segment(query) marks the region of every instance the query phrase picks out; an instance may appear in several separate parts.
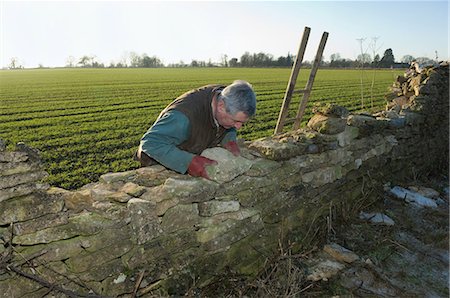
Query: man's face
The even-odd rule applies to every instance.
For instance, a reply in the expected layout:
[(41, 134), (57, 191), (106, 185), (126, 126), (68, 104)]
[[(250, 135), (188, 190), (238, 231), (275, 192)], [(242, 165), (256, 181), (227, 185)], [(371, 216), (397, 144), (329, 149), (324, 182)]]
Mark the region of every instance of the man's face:
[(249, 118), (245, 113), (241, 112), (237, 112), (237, 113), (233, 115), (229, 113), (226, 112), (226, 110), (224, 102), (221, 99), (218, 103), (218, 107), (216, 115), (216, 119), (220, 125), (227, 129), (235, 127), (237, 130), (241, 128), (243, 124), (249, 120)]

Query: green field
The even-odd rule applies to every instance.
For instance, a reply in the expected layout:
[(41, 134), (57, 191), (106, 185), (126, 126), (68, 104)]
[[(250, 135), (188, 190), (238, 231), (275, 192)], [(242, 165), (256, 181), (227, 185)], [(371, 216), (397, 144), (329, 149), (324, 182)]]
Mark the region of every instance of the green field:
[[(228, 84), (237, 79), (247, 80), (253, 85), (257, 95), (257, 115), (239, 131), (239, 137), (250, 140), (273, 134), (291, 69), (247, 68), (162, 68), (157, 69), (48, 69), (0, 71), (0, 138), (6, 141), (9, 147), (21, 141), (39, 150), (44, 161), (51, 185), (72, 189), (97, 180), (101, 174), (132, 169), (139, 165), (131, 159), (141, 137), (166, 105), (179, 95), (193, 88), (212, 83)], [(344, 106), (353, 112), (383, 109), (386, 103), (384, 96), (397, 75), (402, 74), (404, 70), (339, 70), (319, 69), (309, 102), (329, 102)], [(304, 88), (310, 71), (301, 69), (296, 89)], [(296, 111), (300, 96), (291, 103), (292, 111)], [(363, 81), (364, 102), (361, 101), (361, 77)], [(303, 121), (309, 119), (311, 115), (308, 108)], [(371, 89), (372, 79), (375, 83)]]

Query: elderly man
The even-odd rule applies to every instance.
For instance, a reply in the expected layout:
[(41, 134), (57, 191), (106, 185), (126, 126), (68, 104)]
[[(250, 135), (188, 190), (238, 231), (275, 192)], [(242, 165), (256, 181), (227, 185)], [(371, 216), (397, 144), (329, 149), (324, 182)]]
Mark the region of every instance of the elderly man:
[(163, 110), (155, 122), (143, 136), (135, 156), (137, 160), (141, 162), (141, 167), (159, 163), (168, 168), (183, 174), (187, 172), (193, 176), (209, 178), (205, 169), (206, 165), (216, 164), (218, 162), (199, 155), (207, 148), (222, 146), (237, 156), (241, 153), (236, 141), (236, 131), (256, 113), (256, 97), (251, 85), (244, 81), (238, 80), (227, 86), (219, 85), (209, 85), (187, 92), (176, 99)]

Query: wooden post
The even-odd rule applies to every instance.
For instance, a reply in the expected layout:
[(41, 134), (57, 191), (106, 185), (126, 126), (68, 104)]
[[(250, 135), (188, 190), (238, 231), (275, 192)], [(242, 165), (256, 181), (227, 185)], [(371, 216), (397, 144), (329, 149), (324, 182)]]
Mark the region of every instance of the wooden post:
[(294, 91), (296, 81), (300, 70), (309, 36), (310, 32), (310, 27), (305, 27), (303, 34), (302, 40), (300, 44), (297, 56), (292, 69), (291, 74), (287, 88), (285, 94), (283, 101), (282, 107), (280, 111), (277, 123), (275, 130), (275, 134), (282, 132), (286, 117), (287, 118), (289, 105)]
[(300, 127), (301, 121), (305, 111), (306, 107), (311, 91), (315, 77), (321, 61), (326, 42), (328, 37), (328, 33), (324, 32), (321, 39), (316, 55), (311, 71), (308, 82), (307, 82), (301, 103), (300, 103), (293, 127), (294, 131)]

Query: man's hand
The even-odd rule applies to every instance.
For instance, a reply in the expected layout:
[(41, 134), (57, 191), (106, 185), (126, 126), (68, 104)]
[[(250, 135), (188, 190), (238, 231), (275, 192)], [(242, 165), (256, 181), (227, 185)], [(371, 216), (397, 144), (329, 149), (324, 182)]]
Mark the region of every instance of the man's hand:
[(207, 179), (209, 179), (209, 177), (206, 171), (205, 166), (210, 165), (216, 165), (217, 161), (209, 159), (205, 157), (201, 156), (194, 156), (194, 157), (189, 165), (188, 169), (188, 173), (192, 176), (197, 177), (203, 177)]
[(231, 152), (234, 156), (238, 156), (240, 155), (240, 151), (239, 147), (235, 141), (230, 141), (223, 145), (223, 149), (224, 148)]

